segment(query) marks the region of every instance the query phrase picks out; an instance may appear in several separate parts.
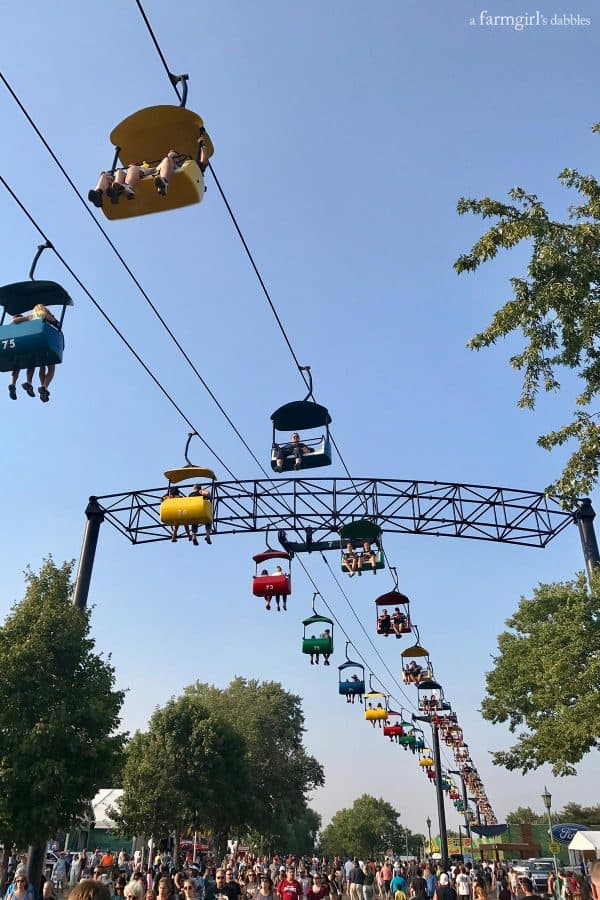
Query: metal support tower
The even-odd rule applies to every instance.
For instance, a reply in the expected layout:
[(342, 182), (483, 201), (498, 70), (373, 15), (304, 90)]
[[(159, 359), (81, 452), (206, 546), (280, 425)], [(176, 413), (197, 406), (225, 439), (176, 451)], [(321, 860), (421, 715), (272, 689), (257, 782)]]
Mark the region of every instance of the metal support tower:
[(439, 727), (437, 723), (432, 721), (431, 715), (423, 716), (412, 714), (412, 720), (425, 722), (431, 726), (432, 732), (432, 745), (435, 774), (435, 783), (438, 813), (438, 819), (440, 835), (440, 841), (441, 863), (443, 870), (447, 872), (449, 865), (449, 859), (447, 835), (444, 801), (444, 795), (442, 785), (442, 779), (441, 758), (439, 736)]

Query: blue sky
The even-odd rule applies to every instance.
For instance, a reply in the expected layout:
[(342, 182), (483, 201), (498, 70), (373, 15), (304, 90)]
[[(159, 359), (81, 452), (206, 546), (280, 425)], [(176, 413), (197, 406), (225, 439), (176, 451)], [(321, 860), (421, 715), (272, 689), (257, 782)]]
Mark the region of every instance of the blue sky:
[[(455, 212), (459, 196), (503, 196), (516, 183), (541, 196), (558, 216), (572, 200), (555, 179), (565, 165), (594, 173), (598, 155), (596, 85), (585, 62), (598, 53), (598, 18), (593, 3), (540, 10), (549, 19), (559, 11), (592, 18), (588, 26), (470, 26), (484, 8), (469, 2), (217, 2), (166, 4), (148, 0), (145, 7), (172, 70), (190, 73), (189, 107), (202, 115), (215, 146), (214, 168), (237, 215), (300, 360), (312, 366), (316, 398), (331, 410), (334, 434), (353, 474), (543, 488), (559, 473), (565, 454), (548, 454), (535, 446), (537, 435), (566, 421), (577, 386), (565, 377), (563, 394), (541, 398), (536, 414), (517, 410), (520, 378), (507, 367), (518, 337), (477, 355), (464, 345), (509, 295), (509, 279), (527, 264), (524, 248), (503, 255), (476, 275), (456, 277), (451, 264), (481, 233), (481, 223)], [(312, 667), (300, 653), (301, 620), (309, 613), (312, 589), (297, 566), (288, 614), (266, 614), (250, 593), (251, 556), (263, 548), (260, 537), (227, 536), (194, 550), (183, 543), (133, 547), (106, 525), (102, 532), (90, 598), (97, 646), (111, 656), (125, 688), (124, 727), (143, 727), (153, 708), (197, 678), (223, 685), (236, 675), (280, 680), (304, 699), (308, 746), (325, 765), (327, 784), (312, 800), (325, 819), (365, 791), (384, 797), (401, 810), (403, 822), (422, 833), (436, 799), (413, 759), (374, 732), (336, 693), (337, 670)], [(21, 394), (17, 403), (2, 398), (4, 494), (2, 613), (23, 593), (22, 571), (51, 552), (59, 560), (79, 556), (87, 496), (161, 485), (164, 469), (182, 463), (187, 429), (52, 254), (44, 254), (37, 275), (62, 282), (77, 304), (66, 316), (66, 353), (46, 406)], [(105, 226), (256, 454), (268, 461), (272, 410), (303, 395), (303, 387), (209, 175), (204, 203), (184, 210)], [(555, 781), (546, 770), (522, 778), (492, 767), (489, 751), (509, 745), (507, 730), (483, 722), (478, 710), (498, 631), (535, 583), (570, 578), (583, 564), (574, 526), (543, 551), (447, 539), (391, 536), (385, 544), (441, 680), (456, 709), (498, 818), (520, 803), (538, 806), (546, 782), (559, 806), (571, 799), (589, 803), (600, 772), (597, 757), (585, 760), (576, 779)], [(108, 136), (115, 124), (134, 110), (175, 99), (133, 0), (95, 4), (67, 0), (59, 5), (20, 3), (5, 10), (0, 46), (3, 72), (84, 194), (113, 156)], [(258, 476), (255, 464), (158, 325), (6, 90), (0, 86), (1, 171), (68, 262), (238, 478)], [(39, 237), (6, 192), (0, 192), (3, 283), (25, 278)], [(322, 592), (384, 683), (389, 681), (322, 561), (306, 561)], [(373, 629), (374, 597), (392, 586), (383, 572), (377, 579), (356, 579), (343, 585), (366, 628)], [(387, 665), (400, 674), (399, 643), (378, 639)], [(515, 1), (496, 3), (490, 15), (532, 14)], [(213, 459), (196, 444), (192, 458), (219, 470)], [(327, 474), (344, 474), (338, 459)], [(334, 660), (343, 660), (341, 639)]]

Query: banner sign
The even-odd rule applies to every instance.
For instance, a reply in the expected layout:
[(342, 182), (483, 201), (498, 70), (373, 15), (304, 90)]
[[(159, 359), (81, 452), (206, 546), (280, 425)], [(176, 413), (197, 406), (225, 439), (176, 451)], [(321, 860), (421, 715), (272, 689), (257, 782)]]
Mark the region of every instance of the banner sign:
[(573, 838), (578, 831), (585, 831), (590, 830), (585, 826), (574, 824), (556, 824), (551, 828), (552, 839), (562, 844), (568, 844)]

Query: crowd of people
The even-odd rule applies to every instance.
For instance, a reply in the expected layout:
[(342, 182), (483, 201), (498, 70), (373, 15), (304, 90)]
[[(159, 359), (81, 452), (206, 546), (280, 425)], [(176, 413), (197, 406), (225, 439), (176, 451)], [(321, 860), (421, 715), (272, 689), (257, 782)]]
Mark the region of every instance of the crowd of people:
[[(118, 854), (97, 851), (58, 855), (48, 879), (44, 879), (41, 900), (57, 900), (68, 892), (68, 900), (325, 900), (376, 900), (496, 900), (600, 900), (600, 861), (591, 864), (588, 871), (550, 873), (545, 891), (536, 894), (532, 880), (502, 863), (454, 864), (446, 870), (432, 861), (407, 863), (375, 860), (279, 857), (227, 857), (220, 867), (209, 857), (197, 863), (188, 854), (176, 863), (168, 853), (158, 853), (148, 860), (139, 849), (131, 857), (123, 850)], [(25, 861), (23, 857), (16, 865), (13, 878), (2, 887), (5, 900), (36, 900), (35, 893), (27, 881)]]

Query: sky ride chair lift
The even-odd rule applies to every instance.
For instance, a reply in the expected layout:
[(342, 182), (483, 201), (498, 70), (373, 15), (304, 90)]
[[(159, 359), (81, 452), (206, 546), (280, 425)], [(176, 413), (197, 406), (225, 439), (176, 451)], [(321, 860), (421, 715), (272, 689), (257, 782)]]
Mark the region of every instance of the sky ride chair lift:
[(375, 602), (376, 608), (376, 630), (378, 635), (388, 636), (392, 635), (399, 639), (405, 634), (411, 633), (412, 629), (410, 618), (410, 602), (408, 597), (398, 591), (398, 582), (396, 568), (390, 566), (394, 581), (394, 589), (376, 598)]
[[(255, 563), (255, 572), (252, 583), (252, 592), (254, 596), (266, 598), (266, 608), (270, 609), (271, 598), (275, 597), (278, 611), (280, 607), (280, 599), (283, 599), (283, 609), (287, 610), (287, 599), (291, 592), (291, 563), (292, 555), (286, 551), (272, 550), (267, 543), (267, 550), (252, 556)], [(273, 572), (269, 573), (264, 563), (275, 564)], [(287, 568), (287, 572), (282, 570)]]
[[(320, 655), (324, 656), (324, 665), (329, 665), (329, 658), (333, 651), (333, 621), (317, 613), (315, 607), (315, 598), (319, 595), (317, 591), (313, 595), (312, 605), (313, 615), (302, 621), (303, 627), (302, 653), (310, 655), (312, 663), (318, 664)], [(316, 631), (320, 632), (317, 637)]]
[[(166, 470), (164, 474), (168, 481), (167, 493), (161, 502), (159, 515), (161, 522), (174, 528), (181, 525), (187, 528), (192, 525), (191, 534), (195, 536), (198, 525), (204, 525), (206, 532), (206, 542), (211, 543), (213, 516), (213, 506), (212, 501), (216, 475), (210, 468), (194, 466), (188, 458), (188, 451), (191, 439), (197, 433), (191, 432), (188, 437), (184, 453), (186, 466)], [(177, 485), (190, 480), (196, 482), (190, 495), (184, 496)]]
[(338, 666), (339, 680), (338, 693), (346, 697), (347, 702), (354, 703), (354, 699), (358, 698), (359, 704), (363, 702), (362, 698), (365, 693), (365, 680), (364, 667), (361, 663), (351, 660), (348, 655), (348, 647), (351, 642), (347, 641), (345, 649), (346, 661)]
[(433, 672), (431, 663), (429, 659), (429, 651), (419, 644), (419, 635), (417, 627), (413, 624), (412, 626), (417, 638), (417, 643), (404, 649), (401, 654), (403, 670), (402, 671), (402, 679), (405, 684), (413, 684), (417, 685), (422, 681), (433, 678)]
[(388, 738), (393, 742), (400, 743), (400, 739), (405, 736), (404, 722), (402, 722), (403, 710), (397, 711), (389, 709), (388, 717), (397, 716), (396, 722), (390, 722), (389, 717), (387, 722), (383, 728), (383, 736)]
[[(0, 320), (0, 371), (6, 372), (43, 366), (56, 365), (62, 362), (64, 347), (64, 339), (62, 327), (67, 305), (72, 307), (73, 301), (63, 287), (55, 281), (34, 280), (34, 274), (37, 263), (44, 249), (52, 249), (52, 245), (47, 242), (38, 247), (29, 272), (29, 281), (12, 283), (0, 287), (0, 305), (2, 309)], [(62, 307), (57, 327), (45, 320), (42, 314), (36, 315), (36, 307), (58, 306)], [(35, 317), (29, 321), (5, 324), (6, 314), (13, 317), (22, 315), (29, 311), (33, 311)]]
[[(341, 558), (341, 570), (351, 576), (357, 570), (359, 575), (366, 571), (373, 571), (374, 575), (378, 570), (383, 569), (385, 565), (381, 539), (382, 528), (370, 519), (358, 519), (345, 524), (340, 528)], [(375, 550), (371, 547), (375, 543)]]
[(420, 711), (428, 715), (437, 715), (440, 709), (442, 694), (442, 686), (431, 677), (426, 679), (421, 679), (417, 684), (418, 707)]
[(379, 691), (374, 691), (372, 685), (373, 674), (371, 673), (369, 677), (369, 691), (364, 694), (365, 709), (364, 714), (365, 720), (370, 721), (374, 728), (377, 725), (382, 728), (382, 723), (387, 722), (389, 713), (389, 706), (387, 694)]
[(419, 727), (413, 726), (413, 733), (415, 740), (413, 746), (414, 751), (420, 751), (425, 749), (425, 739), (423, 730)]
[(408, 721), (400, 723), (405, 733), (398, 738), (398, 742), (405, 750), (409, 750), (414, 754), (416, 750), (418, 741), (416, 730), (412, 722)]
[(424, 747), (419, 753), (419, 758), (418, 762), (419, 766), (425, 769), (432, 767), (434, 763), (432, 752), (428, 747)]
[[(277, 473), (316, 468), (331, 465), (332, 458), (329, 425), (332, 421), (327, 408), (315, 402), (312, 392), (312, 378), (309, 365), (300, 369), (308, 373), (309, 391), (303, 400), (290, 402), (275, 410), (271, 416), (273, 427), (271, 467)], [(323, 428), (323, 433), (319, 436), (306, 438), (299, 432)], [(287, 432), (286, 442), (281, 443), (281, 439), (277, 437), (277, 432)]]
[[(109, 220), (130, 218), (179, 208), (201, 202), (205, 194), (204, 171), (214, 151), (212, 142), (199, 115), (185, 108), (188, 88), (188, 75), (170, 76), (173, 84), (182, 83), (182, 104), (152, 106), (137, 111), (116, 125), (109, 137), (115, 148), (113, 163), (108, 173), (114, 176), (119, 160), (124, 168), (137, 164), (141, 176), (132, 199), (122, 193), (115, 204), (104, 191), (102, 198), (102, 211)], [(176, 168), (169, 180), (166, 194), (160, 194), (155, 185), (155, 172), (170, 150), (177, 151)]]

